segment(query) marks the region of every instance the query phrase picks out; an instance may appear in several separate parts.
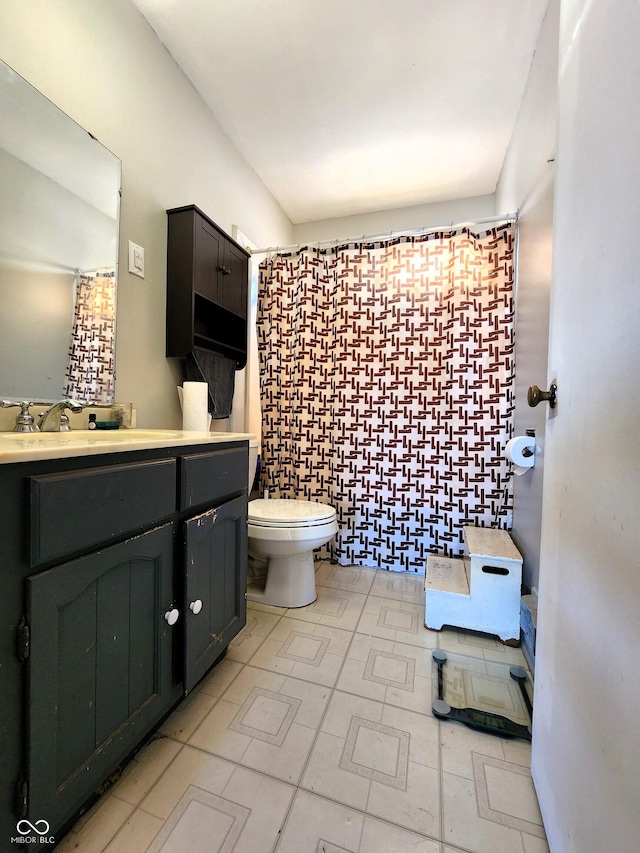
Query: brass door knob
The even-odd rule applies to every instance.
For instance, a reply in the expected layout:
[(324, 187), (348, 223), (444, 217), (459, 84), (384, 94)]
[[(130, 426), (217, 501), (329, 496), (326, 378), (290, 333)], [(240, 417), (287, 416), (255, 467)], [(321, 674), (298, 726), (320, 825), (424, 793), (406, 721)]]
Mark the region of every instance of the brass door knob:
[(557, 400), (557, 386), (555, 382), (553, 382), (550, 387), (549, 391), (542, 391), (538, 386), (534, 385), (530, 386), (527, 393), (527, 399), (530, 407), (535, 407), (541, 402), (548, 401), (550, 408), (555, 408)]

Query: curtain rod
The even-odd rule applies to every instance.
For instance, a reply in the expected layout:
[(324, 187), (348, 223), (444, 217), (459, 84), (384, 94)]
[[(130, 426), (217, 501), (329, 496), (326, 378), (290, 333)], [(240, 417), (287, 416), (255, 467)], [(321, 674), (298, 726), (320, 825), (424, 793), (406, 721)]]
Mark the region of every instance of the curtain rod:
[(251, 250), (252, 255), (264, 254), (272, 252), (276, 254), (298, 250), (303, 246), (321, 247), (362, 242), (376, 242), (381, 240), (404, 236), (419, 236), (435, 232), (500, 222), (518, 221), (518, 213), (515, 213), (464, 222), (455, 223), (451, 222), (443, 225), (393, 230), (370, 235), (363, 235), (319, 241), (302, 241), (292, 245), (283, 247), (277, 246)]

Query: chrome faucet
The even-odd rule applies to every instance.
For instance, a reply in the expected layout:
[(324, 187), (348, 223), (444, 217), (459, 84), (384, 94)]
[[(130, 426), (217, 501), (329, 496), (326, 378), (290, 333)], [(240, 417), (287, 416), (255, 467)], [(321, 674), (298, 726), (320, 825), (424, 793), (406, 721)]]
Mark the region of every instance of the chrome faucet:
[(68, 418), (64, 412), (68, 409), (75, 413), (80, 413), (83, 409), (83, 404), (71, 399), (63, 399), (54, 403), (40, 415), (39, 427), (40, 431), (66, 431), (70, 429)]

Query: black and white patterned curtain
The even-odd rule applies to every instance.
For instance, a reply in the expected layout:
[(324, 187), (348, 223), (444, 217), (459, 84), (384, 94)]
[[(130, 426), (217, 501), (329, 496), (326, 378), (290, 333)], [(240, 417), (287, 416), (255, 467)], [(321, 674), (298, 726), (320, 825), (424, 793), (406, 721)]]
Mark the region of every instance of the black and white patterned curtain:
[(115, 362), (116, 284), (115, 270), (104, 270), (91, 275), (77, 275), (76, 288), (74, 316), (64, 385), (62, 395), (83, 403), (110, 404), (114, 401)]
[(514, 223), (509, 223), (475, 233), (467, 228), (378, 242), (341, 245), (327, 249), (305, 248), (294, 254), (269, 256), (260, 266), (257, 325), (262, 409), (262, 486), (271, 496), (323, 501), (336, 507), (340, 531), (323, 555), (341, 563), (423, 573), (428, 553), (458, 555), (463, 550), (462, 525), (510, 524), (511, 480), (503, 448), (513, 432), (514, 334)]

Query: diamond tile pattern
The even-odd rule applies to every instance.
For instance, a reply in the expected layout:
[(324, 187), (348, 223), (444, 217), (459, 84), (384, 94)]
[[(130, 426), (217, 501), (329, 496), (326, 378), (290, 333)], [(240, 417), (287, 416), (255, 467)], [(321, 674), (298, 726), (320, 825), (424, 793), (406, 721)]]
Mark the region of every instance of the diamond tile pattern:
[(479, 233), (463, 229), (380, 242), (300, 249), (296, 254), (268, 257), (260, 266), (257, 326), (262, 412), (262, 484), (273, 497), (304, 497), (333, 505), (338, 512), (339, 533), (322, 553), (342, 563), (421, 573), (428, 553), (461, 554), (463, 524), (487, 524), (510, 506), (512, 485), (503, 449), (513, 430), (514, 328), (513, 263), (515, 228), (508, 223)]
[(285, 611), (250, 604), (247, 627), (235, 645), (237, 657), (221, 661), (163, 725), (156, 738), (129, 764), (119, 782), (78, 823), (56, 849), (64, 853), (130, 853), (184, 851), (191, 853), (315, 853), (387, 853), (392, 850), (420, 853), (549, 853), (529, 768), (530, 744), (474, 731), (431, 715), (431, 649), (437, 646), (477, 657), (481, 673), (492, 659), (526, 664), (520, 650), (504, 647), (490, 636), (460, 631), (429, 632), (419, 621), (420, 604), (415, 599), (415, 576), (321, 562), (317, 564), (318, 606)]
[(351, 721), (340, 763), (340, 768), (400, 790), (406, 789), (410, 733), (353, 716)]
[(415, 661), (411, 658), (391, 654), (381, 651), (372, 650), (369, 655), (364, 674), (364, 679), (410, 691), (414, 690)]
[(229, 725), (230, 729), (276, 746), (282, 746), (301, 703), (300, 700), (282, 695), (258, 688), (254, 688), (251, 694)]

